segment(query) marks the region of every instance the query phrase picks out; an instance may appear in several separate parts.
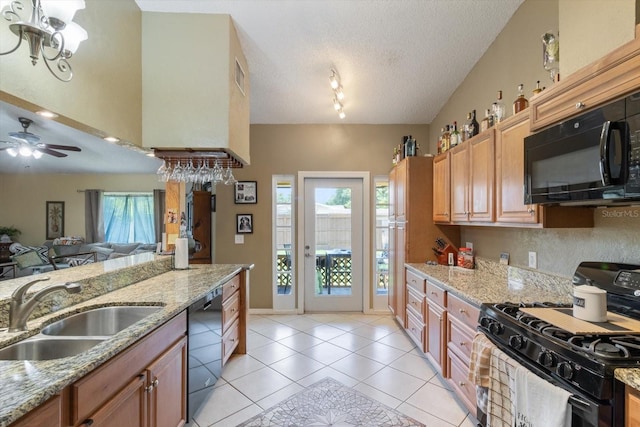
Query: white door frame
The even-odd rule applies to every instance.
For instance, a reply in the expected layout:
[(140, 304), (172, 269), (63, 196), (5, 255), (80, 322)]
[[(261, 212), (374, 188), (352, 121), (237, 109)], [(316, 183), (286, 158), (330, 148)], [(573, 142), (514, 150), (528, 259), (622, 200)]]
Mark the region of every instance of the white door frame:
[[(305, 225), (304, 202), (304, 182), (306, 178), (333, 179), (361, 179), (363, 188), (363, 216), (362, 220), (363, 228), (363, 267), (362, 276), (363, 280), (362, 301), (363, 312), (368, 313), (372, 312), (370, 300), (371, 288), (371, 279), (370, 275), (371, 265), (371, 244), (370, 240), (371, 236), (370, 221), (371, 210), (370, 197), (370, 173), (365, 171), (358, 172), (354, 171), (337, 171), (333, 172), (321, 171), (298, 171), (297, 190), (297, 236), (296, 255), (297, 259), (304, 259), (304, 235)], [(304, 314), (304, 294), (305, 290), (304, 281), (304, 268), (298, 268), (296, 274), (298, 305), (297, 310), (298, 314)]]

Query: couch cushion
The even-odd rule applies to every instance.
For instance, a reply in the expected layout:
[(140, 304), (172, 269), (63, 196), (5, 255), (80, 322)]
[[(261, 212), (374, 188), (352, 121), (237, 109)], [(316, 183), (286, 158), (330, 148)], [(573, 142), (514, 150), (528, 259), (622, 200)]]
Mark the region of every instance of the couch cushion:
[(28, 252), (33, 251), (37, 254), (40, 259), (40, 264), (45, 264), (49, 262), (48, 255), (49, 248), (45, 246), (23, 246), (19, 244), (14, 244), (10, 246), (10, 251), (12, 251), (15, 255), (19, 255)]
[(38, 254), (35, 250), (28, 250), (30, 251), (23, 252), (17, 255), (12, 256), (11, 259), (16, 262), (18, 267), (21, 269), (44, 264)]
[(124, 254), (129, 254), (137, 248), (140, 244), (141, 243), (127, 243), (129, 244), (121, 243), (113, 243), (112, 242), (111, 247), (114, 251), (114, 252)]
[(55, 256), (69, 256), (77, 254), (80, 251), (81, 245), (53, 245), (52, 248), (53, 253), (54, 252)]
[(91, 249), (87, 252), (95, 252), (96, 254), (96, 260), (99, 261), (103, 261), (109, 258), (109, 255), (114, 252), (114, 250), (110, 248), (103, 247), (97, 246), (95, 246), (90, 248)]

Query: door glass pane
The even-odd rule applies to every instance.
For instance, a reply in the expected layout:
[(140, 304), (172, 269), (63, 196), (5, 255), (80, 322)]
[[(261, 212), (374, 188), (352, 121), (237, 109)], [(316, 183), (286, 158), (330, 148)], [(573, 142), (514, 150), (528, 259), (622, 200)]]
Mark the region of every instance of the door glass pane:
[(276, 255), (275, 262), (277, 295), (290, 295), (292, 292), (294, 276), (293, 273), (293, 254), (292, 241), (293, 237), (292, 204), (292, 180), (286, 179), (277, 180), (276, 188), (275, 231), (275, 249)]
[(315, 188), (315, 228), (316, 280), (315, 295), (331, 295), (335, 296), (352, 294), (351, 245), (351, 188), (331, 187), (329, 188)]
[(376, 295), (387, 295), (388, 291), (389, 269), (389, 257), (388, 253), (389, 249), (388, 242), (389, 244), (389, 184), (387, 178), (383, 179), (376, 179), (375, 186), (376, 219), (375, 228), (375, 241), (376, 261), (374, 279), (374, 289)]

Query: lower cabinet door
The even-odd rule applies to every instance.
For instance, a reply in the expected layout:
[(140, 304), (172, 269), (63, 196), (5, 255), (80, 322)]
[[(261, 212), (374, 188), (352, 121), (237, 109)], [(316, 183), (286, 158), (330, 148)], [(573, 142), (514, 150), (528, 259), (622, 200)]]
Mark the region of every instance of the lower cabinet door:
[(58, 427), (62, 425), (62, 420), (61, 397), (56, 395), (44, 403), (21, 418), (13, 424), (11, 424), (11, 427)]
[(80, 426), (103, 427), (147, 427), (147, 395), (146, 384), (147, 378), (146, 374), (141, 374), (129, 383), (119, 392), (94, 413), (78, 425)]
[(186, 336), (168, 350), (147, 369), (147, 373), (151, 386), (149, 396), (149, 419), (151, 427), (180, 427), (186, 423), (186, 375), (187, 341)]
[(447, 362), (449, 374), (449, 382), (453, 387), (457, 395), (462, 401), (473, 416), (475, 417), (477, 412), (476, 395), (476, 387), (472, 382), (468, 380), (468, 373), (469, 369), (468, 364), (456, 356), (453, 352), (449, 352), (447, 356)]

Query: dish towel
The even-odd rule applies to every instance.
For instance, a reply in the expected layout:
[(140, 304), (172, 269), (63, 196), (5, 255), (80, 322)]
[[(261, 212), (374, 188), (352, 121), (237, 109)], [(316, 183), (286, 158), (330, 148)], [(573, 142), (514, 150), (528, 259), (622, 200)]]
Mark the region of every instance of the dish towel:
[(488, 397), (486, 427), (514, 427), (514, 419), (512, 415), (514, 412), (514, 408), (512, 396), (511, 379), (515, 374), (516, 367), (520, 366), (518, 363), (496, 347), (493, 347), (491, 351), (490, 368), (490, 377), (488, 391)]
[(514, 393), (515, 407), (514, 420), (516, 426), (531, 427), (571, 427), (571, 410), (569, 406), (569, 399), (571, 395), (568, 391), (558, 387), (539, 377), (522, 366), (517, 366), (512, 381), (512, 389)]
[(485, 334), (481, 332), (477, 332), (473, 339), (470, 360), (468, 378), (471, 382), (477, 386), (485, 387), (489, 387), (490, 377), (490, 366), (491, 352), (495, 345), (487, 338)]

